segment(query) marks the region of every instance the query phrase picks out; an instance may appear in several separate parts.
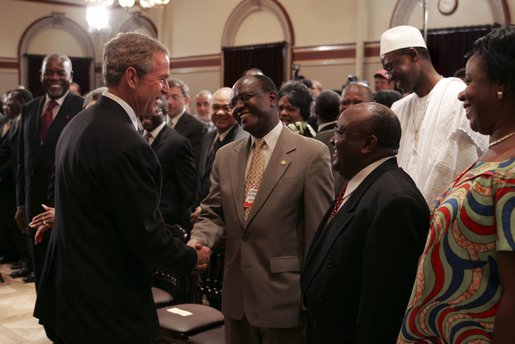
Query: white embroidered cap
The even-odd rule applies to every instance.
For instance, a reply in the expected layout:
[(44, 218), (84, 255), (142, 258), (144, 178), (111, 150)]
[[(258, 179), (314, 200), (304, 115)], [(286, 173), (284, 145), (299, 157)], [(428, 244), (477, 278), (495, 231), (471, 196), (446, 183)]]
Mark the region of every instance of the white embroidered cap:
[(401, 49), (413, 47), (420, 47), (427, 48), (426, 44), (419, 29), (415, 28), (415, 27), (403, 25), (404, 26), (400, 26), (394, 27), (386, 31), (381, 35), (380, 46), (380, 56), (382, 56), (386, 53)]

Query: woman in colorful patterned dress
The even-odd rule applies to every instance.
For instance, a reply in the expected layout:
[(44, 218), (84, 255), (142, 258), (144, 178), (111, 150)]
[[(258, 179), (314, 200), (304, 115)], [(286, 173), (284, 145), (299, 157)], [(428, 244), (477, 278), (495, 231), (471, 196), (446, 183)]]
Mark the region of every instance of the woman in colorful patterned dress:
[(515, 343), (515, 122), (515, 27), (497, 29), (475, 42), (466, 66), (466, 89), (460, 93), (459, 98), (463, 103), (472, 129), (482, 134), (490, 135), (489, 150), (476, 162), (455, 179), (447, 191), (440, 196), (431, 215), (431, 224), (425, 248), (420, 260), (415, 283), (397, 343)]

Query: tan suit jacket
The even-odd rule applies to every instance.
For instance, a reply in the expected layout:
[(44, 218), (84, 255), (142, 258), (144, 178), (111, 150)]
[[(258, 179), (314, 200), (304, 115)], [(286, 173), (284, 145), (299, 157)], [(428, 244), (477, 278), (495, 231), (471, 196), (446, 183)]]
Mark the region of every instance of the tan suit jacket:
[(333, 183), (328, 148), (318, 141), (298, 135), (284, 127), (266, 169), (247, 224), (243, 220), (245, 170), (250, 148), (250, 138), (237, 141), (222, 147), (217, 153), (212, 169), (210, 193), (201, 204), (202, 211), (192, 231), (192, 237), (212, 247), (223, 234), (227, 234), (222, 306), (223, 314), (229, 319), (243, 319), (244, 313), (250, 324), (257, 327), (280, 328), (289, 328), (301, 325), (301, 300), (299, 279), (305, 255), (319, 223), (334, 198)]

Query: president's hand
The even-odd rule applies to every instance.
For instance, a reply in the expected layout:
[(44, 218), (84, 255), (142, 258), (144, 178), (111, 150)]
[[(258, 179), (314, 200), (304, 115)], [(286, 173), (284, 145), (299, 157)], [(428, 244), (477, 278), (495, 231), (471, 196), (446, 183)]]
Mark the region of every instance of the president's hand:
[(196, 240), (194, 239), (193, 239), (188, 242), (188, 245), (194, 248), (197, 252), (197, 261), (196, 266), (193, 270), (193, 273), (201, 273), (206, 270), (210, 259), (211, 251), (208, 247), (203, 245)]

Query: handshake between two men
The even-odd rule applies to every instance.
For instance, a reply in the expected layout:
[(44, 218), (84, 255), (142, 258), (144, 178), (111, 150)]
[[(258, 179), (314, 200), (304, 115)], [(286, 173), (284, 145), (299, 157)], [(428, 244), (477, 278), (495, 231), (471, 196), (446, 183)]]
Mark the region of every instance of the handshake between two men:
[(195, 249), (197, 253), (197, 262), (195, 267), (192, 272), (196, 274), (199, 274), (205, 271), (207, 268), (210, 260), (211, 250), (210, 248), (202, 244), (196, 240), (192, 239), (186, 244), (189, 246)]

